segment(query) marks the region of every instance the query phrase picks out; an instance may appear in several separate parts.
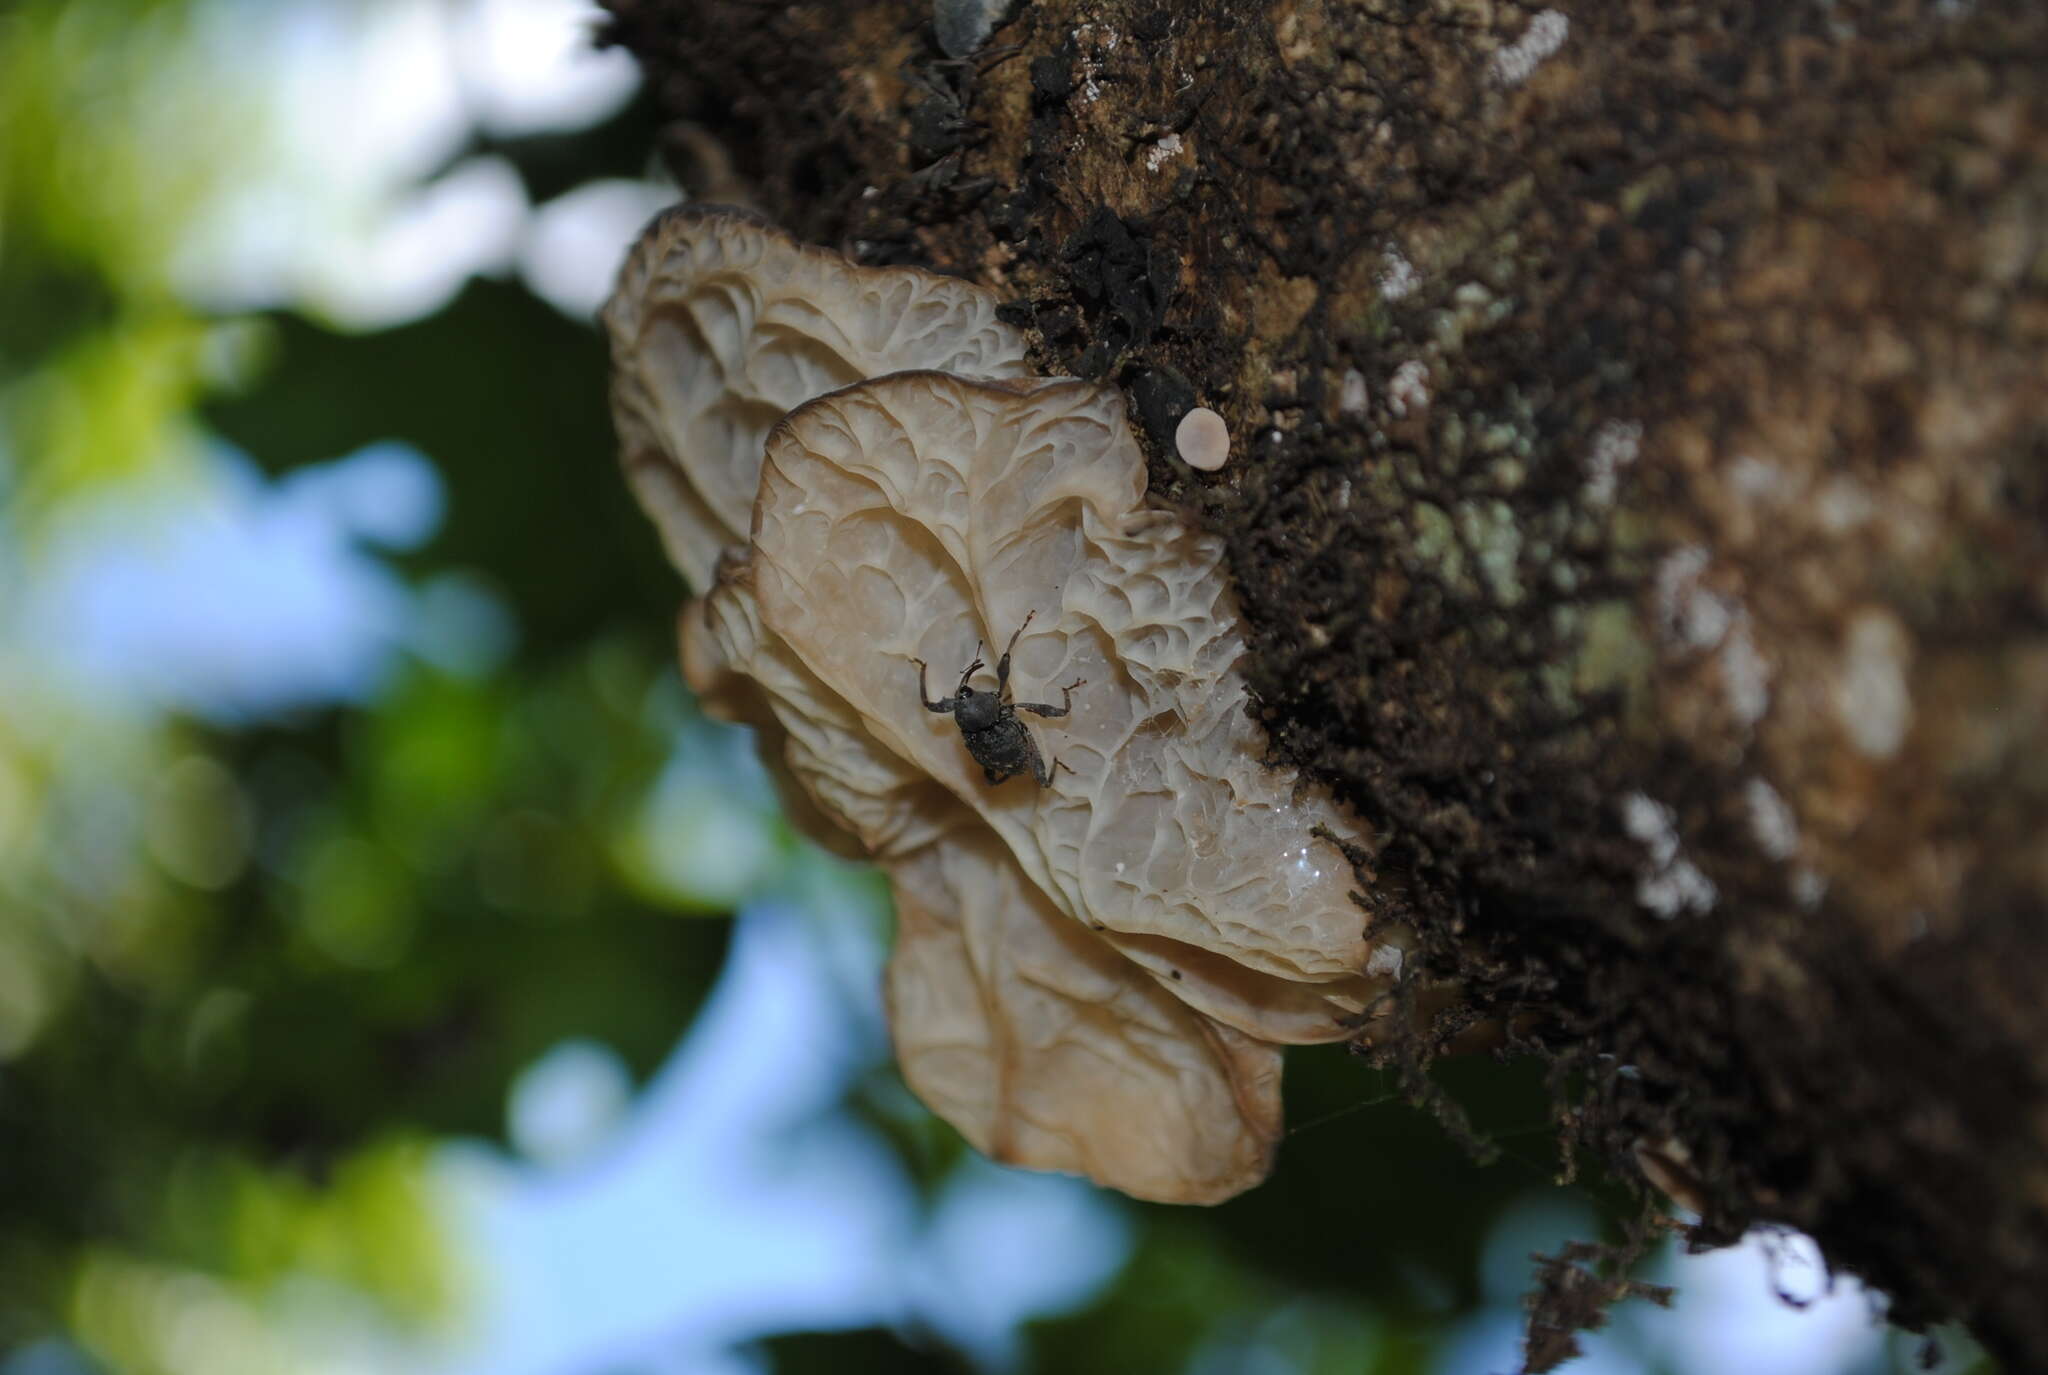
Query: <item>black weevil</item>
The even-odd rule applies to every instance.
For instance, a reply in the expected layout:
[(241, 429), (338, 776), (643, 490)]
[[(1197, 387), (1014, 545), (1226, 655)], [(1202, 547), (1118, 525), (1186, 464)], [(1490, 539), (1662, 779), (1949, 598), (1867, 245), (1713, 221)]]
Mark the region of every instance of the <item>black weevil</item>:
[(1006, 701), (1011, 652), (1036, 612), (1028, 613), (998, 662), (996, 691), (988, 692), (973, 689), (967, 680), (985, 665), (979, 656), (980, 642), (976, 644), (974, 659), (964, 671), (955, 694), (935, 701), (928, 697), (925, 660), (913, 659), (920, 671), (920, 700), (928, 712), (953, 714), (971, 757), (982, 767), (986, 781), (993, 786), (1021, 773), (1030, 773), (1041, 787), (1048, 785), (1055, 770), (1066, 766), (1056, 759), (1046, 765), (1032, 736), (1015, 714), (1021, 709), (1046, 718), (1064, 717), (1071, 709), (1071, 692), (1086, 682), (1080, 679), (1062, 689), (1063, 705)]

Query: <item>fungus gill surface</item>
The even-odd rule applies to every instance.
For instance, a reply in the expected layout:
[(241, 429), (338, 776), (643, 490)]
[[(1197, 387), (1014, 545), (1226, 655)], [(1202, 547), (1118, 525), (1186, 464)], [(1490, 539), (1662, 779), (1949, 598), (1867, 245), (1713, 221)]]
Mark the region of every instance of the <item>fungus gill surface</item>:
[[(870, 855), (891, 873), (900, 917), (886, 988), (898, 1060), (917, 1094), (988, 1155), (1017, 1164), (1078, 1172), (1137, 1196), (1175, 1202), (1220, 1201), (1264, 1178), (1279, 1131), (1279, 1045), (1345, 1038), (1389, 980), (1363, 973), (1374, 950), (1349, 895), (1351, 867), (1312, 827), (1359, 833), (1326, 796), (1260, 764), (1265, 740), (1246, 711), (1241, 634), (1215, 542), (1144, 502), (1144, 466), (1115, 388), (1023, 376), (1021, 341), (994, 319), (995, 298), (975, 286), (903, 269), (862, 269), (736, 214), (686, 210), (659, 218), (632, 253), (608, 311), (624, 462), (678, 565), (703, 593), (682, 614), (684, 672), (711, 710), (753, 726), (798, 825), (841, 853)], [(999, 646), (1034, 611), (1013, 658), (1011, 689), (1027, 700), (1082, 677), (1069, 718), (1031, 722), (1043, 749), (1065, 765), (1042, 790), (1027, 777), (987, 786), (951, 719), (921, 709), (913, 657), (964, 667), (976, 641)]]

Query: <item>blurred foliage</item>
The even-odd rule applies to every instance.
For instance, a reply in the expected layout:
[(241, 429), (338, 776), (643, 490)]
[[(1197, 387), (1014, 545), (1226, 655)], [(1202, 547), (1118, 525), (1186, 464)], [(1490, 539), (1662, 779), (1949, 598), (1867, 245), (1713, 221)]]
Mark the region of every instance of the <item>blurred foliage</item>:
[(222, 435), (279, 472), (357, 449), (372, 440), (403, 439), (434, 458), (453, 497), (438, 538), (409, 558), (415, 570), (452, 567), (482, 570), (520, 619), (520, 658), (540, 662), (587, 642), (606, 626), (619, 626), (665, 658), (680, 586), (616, 472), (608, 409), (606, 358), (593, 328), (568, 320), (515, 284), (479, 279), (431, 318), (371, 335), (349, 335), (291, 316), (266, 321), (264, 350), (272, 358), (259, 386), (208, 406), (207, 417)]
[[(364, 709), (325, 709), (236, 729), (76, 701), (11, 644), (0, 654), (0, 1134), (0, 1352), (63, 1331), (112, 1370), (288, 1369), (261, 1317), (274, 1286), (311, 1277), (372, 1297), (395, 1323), (439, 1320), (464, 1282), (444, 1245), (427, 1182), (430, 1142), (448, 1133), (500, 1134), (507, 1083), (551, 1046), (575, 1034), (601, 1039), (642, 1076), (659, 1064), (718, 970), (724, 926), (676, 919), (678, 900), (642, 881), (623, 845), (691, 714), (669, 665), (675, 584), (613, 475), (598, 337), (505, 282), (480, 282), (431, 320), (371, 336), (344, 336), (294, 317), (212, 320), (178, 300), (169, 279), (180, 230), (259, 133), (235, 74), (193, 67), (191, 6), (168, 0), (70, 0), (0, 10), (0, 588), (33, 586), (53, 519), (156, 469), (196, 472), (211, 436), (230, 438), (279, 473), (385, 439), (407, 438), (435, 460), (452, 500), (440, 536), (405, 562), (416, 581), (457, 570), (513, 611), (511, 657), (470, 675), (408, 659)], [(237, 396), (220, 389), (226, 347), (258, 363)], [(645, 138), (639, 107), (592, 141)], [(238, 1352), (230, 1366), (194, 1366), (193, 1352)]]
[(1, 413), (14, 451), (27, 459), (15, 474), (14, 527), (81, 485), (120, 480), (141, 465), (171, 461), (182, 452), (176, 440), (202, 384), (204, 324), (172, 294), (169, 278), (176, 238), (163, 230), (189, 219), (231, 163), (193, 154), (193, 149), (251, 140), (251, 93), (217, 73), (202, 87), (187, 61), (191, 6), (184, 0), (30, 0), (0, 12), (0, 346), (0, 378), (10, 378)]
[[(744, 746), (698, 718), (672, 670), (672, 618), (681, 590), (615, 474), (600, 339), (509, 281), (475, 280), (427, 319), (356, 335), (287, 312), (222, 320), (194, 310), (170, 285), (179, 231), (262, 132), (236, 74), (195, 66), (186, 0), (29, 0), (0, 9), (0, 758), (0, 1354), (60, 1336), (110, 1372), (288, 1371), (294, 1358), (269, 1325), (272, 1298), (312, 1291), (397, 1328), (446, 1322), (469, 1282), (448, 1246), (429, 1178), (436, 1144), (455, 1134), (502, 1138), (507, 1088), (521, 1070), (572, 1037), (602, 1043), (641, 1081), (667, 1056), (718, 972), (727, 928), (693, 916), (725, 910), (773, 874), (799, 886), (814, 869), (762, 800), (735, 794), (718, 759)], [(1030, 1368), (1066, 1371), (1423, 1372), (1441, 1335), (1481, 1304), (1480, 1252), (1505, 1210), (1558, 1175), (1536, 1073), (1482, 1059), (1441, 1066), (1441, 1078), (1505, 1157), (1480, 1170), (1379, 1074), (1329, 1047), (1292, 1056), (1289, 1136), (1271, 1184), (1213, 1211), (1131, 1206), (1137, 1249), (1118, 1279), (1078, 1312), (1034, 1323), (1022, 1337)], [(431, 458), (448, 499), (437, 534), (393, 561), (415, 591), (500, 609), (510, 636), (464, 659), (404, 655), (369, 701), (226, 725), (78, 700), (7, 636), (7, 610), (38, 577), (56, 518), (154, 472), (195, 473), (222, 439), (279, 476), (393, 439)], [(647, 101), (584, 133), (470, 142), (513, 162), (535, 200), (639, 167), (657, 138)], [(771, 1337), (752, 1354), (778, 1372), (971, 1369), (931, 1333), (875, 1331)], [(889, 1142), (923, 1199), (933, 1199), (966, 1148), (913, 1101), (892, 1070), (858, 1080), (845, 1107)]]

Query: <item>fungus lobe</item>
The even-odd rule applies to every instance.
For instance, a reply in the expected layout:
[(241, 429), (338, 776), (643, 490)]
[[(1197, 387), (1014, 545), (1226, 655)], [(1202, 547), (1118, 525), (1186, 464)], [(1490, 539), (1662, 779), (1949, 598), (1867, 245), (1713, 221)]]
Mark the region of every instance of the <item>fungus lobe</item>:
[[(1279, 1128), (1278, 1045), (1347, 1037), (1388, 980), (1364, 973), (1375, 950), (1347, 893), (1352, 870), (1313, 827), (1359, 832), (1324, 795), (1263, 767), (1264, 740), (1245, 710), (1241, 636), (1215, 542), (1144, 504), (1144, 465), (1113, 387), (1022, 377), (1021, 344), (994, 321), (992, 295), (921, 272), (863, 269), (792, 243), (748, 218), (701, 210), (664, 216), (634, 251), (609, 310), (625, 463), (678, 564), (703, 593), (682, 615), (684, 671), (711, 709), (754, 725), (798, 824), (842, 853), (868, 854), (891, 872), (900, 922), (887, 982), (892, 1031), (906, 1078), (923, 1100), (995, 1159), (1076, 1172), (1142, 1197), (1197, 1203), (1223, 1199), (1264, 1177)], [(1023, 684), (1090, 680), (1069, 717), (1037, 724), (1067, 766), (1043, 790), (989, 789), (947, 720), (922, 710), (912, 658), (954, 663), (1038, 611), (1012, 666)]]

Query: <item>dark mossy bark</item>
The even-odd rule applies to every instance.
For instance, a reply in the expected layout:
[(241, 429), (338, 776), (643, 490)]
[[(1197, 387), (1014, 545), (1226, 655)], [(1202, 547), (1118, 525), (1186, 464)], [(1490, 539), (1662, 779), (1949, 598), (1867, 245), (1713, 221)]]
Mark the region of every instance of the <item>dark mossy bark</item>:
[[(945, 60), (926, 4), (612, 0), (612, 37), (640, 55), (664, 99), (678, 174), (704, 198), (745, 198), (801, 235), (876, 262), (916, 261), (1010, 293), (1046, 368), (1121, 384), (1151, 446), (1153, 489), (1226, 537), (1255, 643), (1253, 681), (1281, 756), (1325, 775), (1371, 824), (1369, 901), (1421, 933), (1436, 969), (1561, 1066), (1562, 1118), (1580, 1142), (1691, 1197), (1710, 1241), (1768, 1219), (1809, 1230), (1833, 1259), (1891, 1293), (1902, 1322), (1961, 1317), (2015, 1369), (2048, 1369), (2048, 804), (2048, 11), (2035, 0), (1523, 5), (1482, 0), (1279, 0), (1278, 4), (1025, 0), (970, 59)], [(1171, 424), (1196, 401), (1227, 416), (1237, 451), (1221, 474), (1197, 475), (1171, 456)]]

